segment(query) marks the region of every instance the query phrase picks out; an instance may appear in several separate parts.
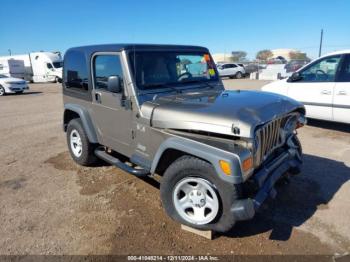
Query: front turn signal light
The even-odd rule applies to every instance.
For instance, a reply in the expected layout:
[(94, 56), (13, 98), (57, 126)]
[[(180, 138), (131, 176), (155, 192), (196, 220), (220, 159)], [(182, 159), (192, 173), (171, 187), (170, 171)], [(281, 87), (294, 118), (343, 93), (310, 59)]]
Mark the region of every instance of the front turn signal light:
[(250, 157), (244, 160), (242, 164), (242, 168), (244, 172), (246, 172), (250, 170), (252, 167), (253, 169), (253, 159), (250, 155)]
[(222, 160), (220, 160), (219, 163), (221, 168), (225, 175), (230, 176), (231, 176), (231, 167), (229, 162)]

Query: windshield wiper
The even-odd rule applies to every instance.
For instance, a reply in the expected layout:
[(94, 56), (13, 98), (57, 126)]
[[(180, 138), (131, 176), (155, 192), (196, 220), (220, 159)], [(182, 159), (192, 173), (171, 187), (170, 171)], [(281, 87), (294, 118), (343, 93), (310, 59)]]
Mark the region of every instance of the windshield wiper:
[(216, 88), (214, 86), (209, 84), (207, 81), (195, 80), (184, 80), (180, 82), (187, 83), (197, 83), (204, 84), (208, 87), (212, 89)]
[(171, 89), (177, 93), (182, 93), (182, 90), (175, 88), (165, 83), (157, 83), (155, 84), (146, 84), (142, 86), (146, 88), (151, 88), (149, 89), (153, 88), (162, 87)]

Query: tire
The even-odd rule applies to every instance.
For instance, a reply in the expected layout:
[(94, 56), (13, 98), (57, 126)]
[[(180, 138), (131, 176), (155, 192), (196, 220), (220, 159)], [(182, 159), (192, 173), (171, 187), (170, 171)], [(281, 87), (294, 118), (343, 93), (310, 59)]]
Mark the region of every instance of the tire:
[(242, 74), (240, 71), (238, 71), (235, 76), (237, 80), (238, 79), (241, 79), (243, 75)]
[(4, 87), (3, 88), (0, 84), (0, 96), (2, 96), (6, 95), (6, 93)]
[[(234, 226), (235, 222), (233, 215), (230, 211), (230, 209), (235, 200), (239, 198), (240, 193), (237, 187), (224, 182), (220, 179), (212, 165), (200, 159), (190, 156), (183, 156), (171, 164), (165, 172), (161, 181), (160, 190), (161, 198), (163, 206), (169, 216), (176, 221), (182, 224), (195, 228), (203, 230), (213, 230), (217, 232), (225, 232), (229, 230)], [(200, 190), (193, 191), (196, 187), (190, 186), (190, 191), (186, 194), (178, 190), (183, 185), (188, 181), (193, 182), (198, 182), (197, 187), (205, 185), (211, 188), (210, 190), (201, 192), (206, 194), (206, 201), (203, 201), (203, 206), (194, 206), (194, 201), (191, 206), (179, 211), (179, 201), (185, 199), (186, 202), (191, 201), (191, 193), (195, 192), (194, 197)], [(217, 198), (218, 208), (213, 208), (206, 218), (204, 213), (204, 218), (200, 220), (192, 221), (191, 217), (195, 217), (195, 209), (199, 210), (203, 208), (207, 210), (208, 199), (209, 195), (213, 204)], [(177, 192), (183, 193), (187, 196), (178, 200), (179, 196)], [(202, 198), (196, 202), (202, 204)], [(214, 192), (215, 196), (211, 193)]]
[(57, 76), (56, 75), (54, 83), (62, 83), (61, 78)]
[(83, 166), (92, 166), (98, 163), (98, 158), (95, 156), (94, 151), (98, 145), (90, 143), (82, 124), (81, 120), (78, 118), (72, 120), (68, 123), (67, 132), (67, 144), (71, 155), (74, 161), (79, 164)]

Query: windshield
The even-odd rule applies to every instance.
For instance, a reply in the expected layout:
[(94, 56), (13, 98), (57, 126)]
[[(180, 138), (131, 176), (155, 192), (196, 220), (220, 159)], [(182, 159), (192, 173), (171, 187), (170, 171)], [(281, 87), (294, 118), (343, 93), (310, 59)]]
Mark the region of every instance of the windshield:
[(135, 53), (131, 51), (129, 57), (132, 71), (133, 71), (136, 82), (139, 89), (144, 90), (169, 87), (169, 85), (177, 85), (188, 82), (195, 82), (199, 81), (204, 82), (214, 80), (218, 80), (218, 76), (215, 67), (215, 65), (208, 53), (197, 52), (161, 51), (148, 51), (143, 52), (137, 51)]
[(59, 69), (57, 68), (62, 68), (63, 66), (63, 62), (54, 62), (52, 63), (54, 67), (54, 68)]

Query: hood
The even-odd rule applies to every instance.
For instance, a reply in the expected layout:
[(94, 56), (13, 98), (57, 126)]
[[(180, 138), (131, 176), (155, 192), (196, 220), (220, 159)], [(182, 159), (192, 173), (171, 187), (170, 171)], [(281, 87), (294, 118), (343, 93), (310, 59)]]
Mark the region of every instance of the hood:
[(269, 91), (270, 88), (276, 88), (276, 87), (278, 88), (286, 86), (287, 80), (289, 78), (286, 78), (284, 79), (273, 81), (269, 83), (268, 83), (261, 87), (261, 90), (265, 91)]
[[(303, 108), (302, 104), (290, 98), (275, 94), (256, 91), (217, 91), (197, 92), (174, 95), (156, 98), (155, 100), (143, 103), (141, 110), (144, 117), (149, 119), (151, 126), (158, 128), (163, 128), (185, 130), (193, 130), (232, 135), (249, 138), (254, 136), (254, 131), (257, 126), (276, 118), (298, 109)], [(238, 127), (240, 131), (239, 134), (233, 134), (233, 127)]]
[(8, 77), (4, 78), (0, 78), (0, 80), (4, 81), (5, 82), (10, 83), (25, 84), (26, 82), (26, 81), (22, 79), (18, 78), (11, 77)]

